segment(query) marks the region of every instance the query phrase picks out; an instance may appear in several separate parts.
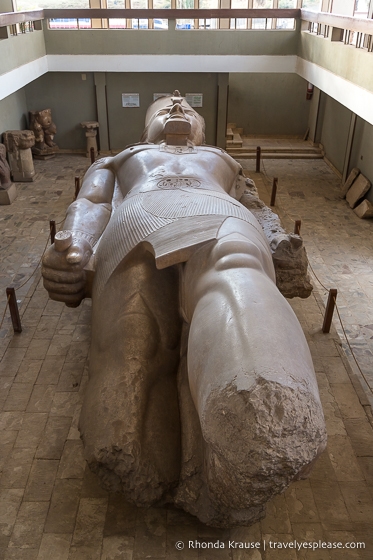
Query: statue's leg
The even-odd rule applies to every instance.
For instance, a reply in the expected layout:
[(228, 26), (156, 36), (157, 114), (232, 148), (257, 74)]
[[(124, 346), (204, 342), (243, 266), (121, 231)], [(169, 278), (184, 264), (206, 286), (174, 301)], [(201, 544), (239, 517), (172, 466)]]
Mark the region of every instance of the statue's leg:
[(90, 357), (90, 376), (80, 421), (80, 428), (85, 448), (86, 457), (92, 469), (97, 472), (109, 489), (123, 491), (128, 499), (140, 505), (148, 505), (166, 497), (178, 480), (180, 465), (180, 431), (177, 398), (176, 375), (179, 357), (180, 323), (178, 305), (178, 278), (176, 269), (156, 270), (153, 256), (140, 247), (135, 250), (123, 261), (110, 278), (99, 298), (93, 295), (92, 339)]
[(312, 362), (307, 344), (298, 320), (289, 305), (276, 288), (270, 253), (261, 236), (251, 225), (230, 217), (221, 228), (218, 240), (198, 250), (185, 266), (182, 285), (184, 314), (190, 325), (187, 360), (190, 389), (199, 418), (205, 446), (205, 477), (210, 498), (227, 523), (231, 523), (230, 514), (246, 508), (259, 506), (286, 487), (291, 480), (305, 472), (306, 468), (325, 446), (326, 440), (324, 422)]

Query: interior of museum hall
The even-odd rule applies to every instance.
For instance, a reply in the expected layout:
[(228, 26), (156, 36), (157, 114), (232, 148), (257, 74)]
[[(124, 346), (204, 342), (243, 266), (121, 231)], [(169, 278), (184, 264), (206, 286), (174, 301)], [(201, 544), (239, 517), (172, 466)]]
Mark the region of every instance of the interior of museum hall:
[[(373, 558), (373, 97), (373, 0), (0, 0), (0, 560), (138, 560), (142, 559), (343, 560)], [(190, 286), (199, 286), (198, 267), (206, 271), (215, 253), (207, 247), (240, 248), (239, 272), (250, 262), (257, 271), (241, 283), (241, 272), (230, 275), (231, 254), (225, 254), (216, 282), (228, 277), (229, 296), (223, 305), (216, 303), (225, 289), (212, 288), (200, 327), (194, 327), (201, 302)], [(141, 367), (164, 342), (166, 350), (149, 380)], [(242, 370), (254, 355), (250, 388), (235, 372), (237, 359)], [(203, 127), (195, 112), (205, 119), (205, 146), (190, 132)], [(119, 251), (126, 219), (133, 244)], [(167, 112), (160, 135), (154, 140), (151, 129)], [(225, 376), (232, 375), (237, 393), (232, 396)], [(132, 363), (124, 373), (116, 363), (122, 358)], [(176, 161), (184, 161), (184, 176), (178, 175)], [(156, 180), (160, 195), (146, 186)], [(150, 213), (159, 224), (150, 231)], [(162, 341), (176, 331), (176, 342)], [(141, 201), (141, 211), (126, 200)], [(246, 241), (256, 251), (246, 255)], [(200, 341), (208, 340), (200, 357)]]

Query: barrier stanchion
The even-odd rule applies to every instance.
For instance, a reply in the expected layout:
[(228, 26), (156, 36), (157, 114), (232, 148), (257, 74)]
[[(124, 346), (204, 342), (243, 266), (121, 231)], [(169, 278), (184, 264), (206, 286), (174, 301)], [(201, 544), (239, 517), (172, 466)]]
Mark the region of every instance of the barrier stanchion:
[(337, 289), (331, 289), (330, 288), (327, 302), (322, 330), (323, 333), (329, 333), (336, 301), (337, 295)]
[(54, 238), (56, 233), (56, 224), (54, 220), (52, 220), (48, 223), (50, 223), (50, 234), (51, 244), (55, 243), (54, 242)]
[(256, 149), (256, 172), (259, 173), (260, 173), (260, 166), (261, 152), (261, 148), (259, 145)]
[(277, 189), (278, 182), (278, 178), (274, 176), (273, 181), (271, 197), (270, 206), (274, 206), (275, 204)]
[(301, 224), (301, 220), (296, 220), (295, 223), (294, 230), (294, 234), (299, 235), (300, 235)]
[(75, 199), (77, 198), (80, 190), (80, 177), (76, 176), (75, 177)]
[(21, 321), (20, 319), (17, 301), (15, 291), (15, 289), (11, 287), (6, 288), (6, 294), (9, 299), (8, 300), (9, 309), (13, 326), (14, 332), (21, 333), (22, 331)]

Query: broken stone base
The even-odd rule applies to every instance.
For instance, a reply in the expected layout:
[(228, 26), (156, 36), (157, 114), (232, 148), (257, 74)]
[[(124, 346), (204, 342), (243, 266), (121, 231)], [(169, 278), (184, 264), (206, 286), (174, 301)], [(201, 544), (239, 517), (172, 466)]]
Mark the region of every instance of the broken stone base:
[(341, 196), (341, 198), (345, 198), (347, 193), (356, 179), (360, 173), (360, 170), (357, 168), (353, 168), (348, 177), (346, 181), (342, 187)]
[(5, 189), (0, 189), (0, 205), (10, 205), (14, 201), (17, 196), (17, 192), (15, 184), (11, 184), (9, 188)]
[(32, 153), (35, 159), (43, 160), (47, 160), (53, 158), (59, 150), (58, 146), (48, 147), (41, 149), (35, 146), (32, 149)]
[(351, 208), (355, 208), (359, 200), (363, 198), (363, 196), (367, 193), (371, 186), (370, 181), (363, 175), (361, 173), (353, 183), (346, 196), (346, 200)]
[(363, 202), (354, 209), (354, 211), (358, 216), (358, 217), (363, 219), (372, 218), (373, 216), (373, 206), (368, 200), (364, 200)]

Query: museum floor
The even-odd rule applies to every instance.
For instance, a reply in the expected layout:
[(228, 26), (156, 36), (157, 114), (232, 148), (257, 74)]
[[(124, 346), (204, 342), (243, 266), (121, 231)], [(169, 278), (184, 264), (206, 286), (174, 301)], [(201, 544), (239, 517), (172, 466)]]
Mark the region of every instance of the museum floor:
[[(254, 174), (255, 160), (241, 162), (255, 181), (265, 202), (269, 201), (272, 176), (278, 176), (279, 182), (276, 208), (290, 231), (296, 218), (302, 220), (302, 233), (313, 269), (326, 289), (337, 287), (339, 311), (362, 373), (346, 359), (337, 331), (321, 334), (323, 301), (327, 292), (316, 280), (314, 294), (309, 299), (290, 301), (307, 335), (315, 365), (328, 429), (328, 447), (317, 463), (309, 479), (295, 483), (268, 505), (266, 518), (252, 527), (223, 531), (204, 526), (189, 515), (173, 508), (139, 509), (102, 490), (84, 463), (77, 425), (82, 398), (86, 387), (89, 338), (90, 300), (74, 310), (49, 300), (40, 282), (39, 260), (47, 242), (50, 218), (61, 222), (74, 193), (74, 176), (83, 174), (88, 161), (80, 156), (59, 155), (53, 160), (35, 162), (37, 177), (34, 183), (17, 183), (18, 197), (13, 205), (0, 207), (1, 238), (0, 287), (0, 321), (5, 307), (5, 288), (13, 282), (16, 288), (24, 283), (37, 267), (36, 273), (17, 292), (22, 317), (23, 333), (13, 335), (7, 313), (0, 334), (0, 469), (0, 560), (65, 560), (198, 559), (265, 560), (325, 559), (346, 560), (373, 557), (373, 446), (372, 413), (369, 403), (373, 386), (373, 264), (372, 241), (373, 221), (360, 221), (339, 196), (339, 179), (322, 160), (265, 160), (263, 174)], [(260, 549), (229, 548), (231, 540), (237, 543), (260, 543)], [(295, 550), (294, 541), (312, 543), (320, 548)], [(341, 543), (344, 548), (321, 548), (322, 542)], [(355, 548), (359, 542), (365, 542), (365, 550)], [(181, 542), (186, 546), (179, 551), (175, 545)]]

